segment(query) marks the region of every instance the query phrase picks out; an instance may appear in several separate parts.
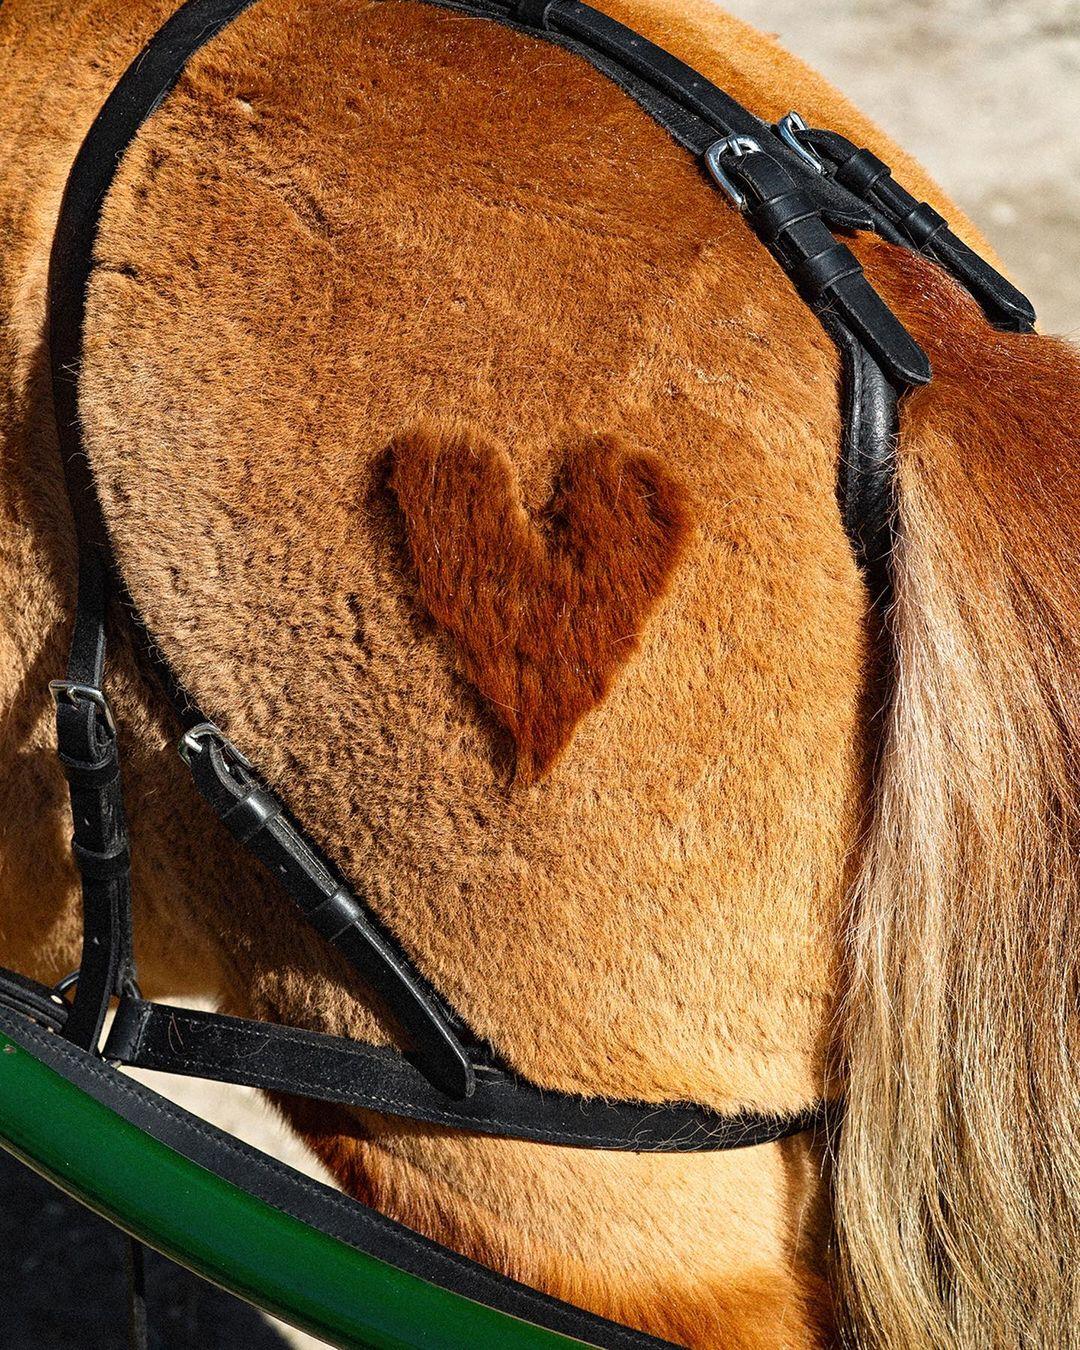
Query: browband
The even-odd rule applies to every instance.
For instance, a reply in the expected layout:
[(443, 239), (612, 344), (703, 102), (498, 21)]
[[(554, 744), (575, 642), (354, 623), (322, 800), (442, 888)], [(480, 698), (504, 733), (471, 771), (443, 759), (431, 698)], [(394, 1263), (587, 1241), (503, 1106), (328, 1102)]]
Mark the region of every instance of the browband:
[[(80, 428), (78, 398), (87, 294), (101, 213), (119, 163), (136, 132), (173, 87), (191, 56), (255, 0), (190, 0), (161, 29), (121, 78), (88, 133), (73, 165), (59, 216), (49, 275), (51, 366), (60, 447), (79, 543), (78, 601), (67, 678), (54, 683), (60, 756), (70, 783), (74, 821), (73, 852), (81, 873), (84, 914), (83, 956), (71, 1006), (29, 982), (0, 975), (0, 999), (95, 1054), (109, 1002), (120, 995), (120, 1009), (103, 1054), (115, 1062), (248, 1084), (472, 1131), (593, 1148), (680, 1152), (737, 1148), (781, 1139), (824, 1122), (825, 1104), (795, 1114), (719, 1113), (699, 1104), (614, 1101), (547, 1091), (515, 1075), (428, 983), (401, 946), (261, 780), (250, 759), (198, 711), (135, 613), (135, 621), (185, 730), (179, 747), (198, 789), (233, 834), (276, 877), (312, 928), (341, 952), (394, 1015), (412, 1048), (408, 1054), (339, 1037), (147, 1003), (138, 996), (132, 952), (128, 836), (121, 797), (115, 730), (104, 694), (105, 627), (110, 589), (123, 590)], [(612, 80), (701, 162), (706, 174), (747, 220), (835, 341), (841, 354), (846, 415), (839, 490), (844, 520), (874, 598), (887, 601), (898, 396), (931, 377), (926, 356), (871, 285), (858, 261), (832, 229), (865, 228), (924, 252), (969, 289), (995, 324), (1029, 329), (1034, 316), (1025, 298), (952, 235), (942, 218), (898, 187), (882, 163), (835, 134), (811, 130), (794, 113), (771, 127), (672, 55), (578, 0), (430, 0), (456, 12), (506, 25), (574, 52)]]

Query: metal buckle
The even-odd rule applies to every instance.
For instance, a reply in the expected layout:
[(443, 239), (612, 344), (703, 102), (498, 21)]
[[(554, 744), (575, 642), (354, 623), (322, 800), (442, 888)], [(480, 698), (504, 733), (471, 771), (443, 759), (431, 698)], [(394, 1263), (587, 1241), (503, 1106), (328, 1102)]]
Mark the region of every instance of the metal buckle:
[(705, 151), (704, 158), (707, 168), (717, 184), (731, 200), (739, 211), (746, 212), (748, 205), (748, 197), (734, 182), (723, 167), (721, 161), (723, 156), (730, 154), (733, 158), (740, 158), (747, 154), (761, 151), (761, 145), (751, 137), (743, 135), (733, 135), (715, 141)]
[(55, 704), (64, 701), (76, 707), (80, 700), (91, 703), (99, 710), (110, 733), (115, 737), (116, 727), (111, 710), (103, 692), (98, 688), (63, 679), (50, 681), (48, 687)]
[(81, 971), (77, 969), (62, 977), (53, 987), (53, 993), (62, 999), (68, 991), (78, 983)]
[(254, 766), (213, 722), (203, 722), (189, 729), (181, 738), (177, 746), (180, 757), (188, 767), (192, 768), (192, 756), (200, 752), (202, 740), (211, 740), (217, 744), (226, 760), (230, 760), (253, 772)]
[(825, 175), (827, 171), (825, 163), (813, 149), (800, 140), (800, 134), (809, 133), (808, 124), (797, 111), (792, 110), (776, 124), (776, 131), (786, 145), (818, 174)]

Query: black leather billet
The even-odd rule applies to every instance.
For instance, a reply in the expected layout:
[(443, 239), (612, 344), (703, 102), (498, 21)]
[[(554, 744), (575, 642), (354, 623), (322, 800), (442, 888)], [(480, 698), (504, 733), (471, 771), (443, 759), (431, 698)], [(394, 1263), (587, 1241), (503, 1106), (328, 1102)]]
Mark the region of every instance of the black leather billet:
[(727, 1150), (773, 1142), (824, 1124), (824, 1105), (781, 1115), (750, 1110), (725, 1115), (694, 1103), (645, 1103), (568, 1094), (540, 1087), (500, 1069), (478, 1068), (475, 1090), (467, 1100), (451, 1101), (392, 1047), (366, 1044), (309, 1031), (124, 998), (104, 1050), (105, 1058), (122, 1064), (236, 1083), (339, 1103), (380, 1113), (479, 1133), (589, 1149), (646, 1152), (694, 1152)]

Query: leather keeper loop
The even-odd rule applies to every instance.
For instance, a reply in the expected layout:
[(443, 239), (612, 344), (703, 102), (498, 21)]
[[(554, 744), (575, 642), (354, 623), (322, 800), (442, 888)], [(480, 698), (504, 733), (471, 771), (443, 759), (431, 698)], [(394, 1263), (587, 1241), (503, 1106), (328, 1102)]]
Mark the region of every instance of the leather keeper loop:
[(545, 30), (549, 27), (548, 20), (548, 13), (555, 0), (520, 0), (513, 8), (513, 17), (515, 22), (534, 29)]
[(333, 894), (313, 909), (306, 912), (306, 916), (321, 936), (332, 942), (348, 929), (358, 920), (363, 918), (363, 908), (344, 886), (339, 886)]
[(84, 877), (98, 881), (109, 881), (125, 875), (130, 871), (130, 854), (126, 842), (113, 852), (101, 853), (86, 848), (73, 838), (71, 842), (72, 853), (80, 872)]
[(801, 221), (818, 215), (817, 208), (805, 192), (797, 187), (753, 206), (751, 213), (754, 223), (764, 241), (770, 243), (776, 240), (782, 233)]
[(948, 229), (948, 221), (926, 202), (918, 204), (898, 219), (898, 223), (916, 246), (922, 248), (944, 229)]
[(280, 804), (272, 795), (261, 788), (255, 786), (220, 816), (222, 821), (237, 840), (246, 844), (282, 811)]
[(845, 277), (861, 273), (862, 269), (858, 261), (846, 246), (834, 241), (818, 253), (794, 263), (792, 267), (793, 274), (800, 285), (809, 295), (816, 299)]
[(119, 779), (119, 762), (114, 741), (104, 759), (93, 763), (89, 763), (71, 758), (61, 753), (59, 757), (68, 782), (74, 787), (92, 789), (103, 789)]
[(840, 183), (864, 199), (882, 178), (892, 176), (888, 166), (870, 151), (866, 149), (861, 149), (837, 166), (835, 177)]

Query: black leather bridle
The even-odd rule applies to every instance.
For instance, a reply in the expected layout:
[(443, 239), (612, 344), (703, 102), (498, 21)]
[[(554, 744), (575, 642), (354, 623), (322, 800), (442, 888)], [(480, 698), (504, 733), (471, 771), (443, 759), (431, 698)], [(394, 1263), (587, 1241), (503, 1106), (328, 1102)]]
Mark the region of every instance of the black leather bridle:
[[(134, 135), (174, 86), (190, 57), (256, 0), (191, 0), (155, 35), (121, 79), (96, 118), (72, 166), (56, 230), (49, 279), (49, 335), (56, 424), (79, 545), (78, 603), (66, 678), (53, 682), (60, 756), (70, 785), (74, 828), (72, 847), (81, 875), (84, 925), (82, 958), (72, 1000), (12, 972), (0, 972), (0, 1007), (64, 1039), (59, 1071), (86, 1075), (89, 1064), (130, 1065), (238, 1083), (469, 1131), (596, 1149), (671, 1152), (730, 1149), (779, 1140), (824, 1123), (825, 1102), (796, 1114), (720, 1113), (692, 1102), (646, 1103), (586, 1097), (541, 1089), (512, 1071), (421, 973), (357, 891), (349, 887), (228, 736), (199, 712), (136, 613), (133, 620), (184, 728), (179, 748), (198, 789), (236, 839), (277, 878), (308, 924), (341, 952), (395, 1017), (411, 1048), (406, 1052), (308, 1031), (154, 1004), (138, 993), (132, 945), (128, 842), (114, 723), (103, 691), (109, 596), (124, 592), (82, 436), (78, 400), (87, 295), (100, 216), (118, 166)], [(615, 82), (703, 165), (703, 190), (710, 180), (742, 214), (832, 337), (842, 355), (845, 420), (838, 490), (843, 519), (874, 599), (888, 607), (898, 397), (931, 378), (927, 357), (869, 283), (857, 259), (834, 231), (869, 230), (932, 259), (965, 286), (997, 327), (1030, 331), (1035, 315), (1027, 299), (955, 236), (938, 213), (903, 190), (880, 160), (835, 132), (811, 130), (795, 113), (769, 126), (676, 58), (579, 0), (429, 0), (448, 10), (510, 27), (572, 51)], [(660, 1342), (551, 1300), (542, 1300), (550, 1323), (598, 1345), (656, 1345)], [(102, 1027), (113, 998), (119, 1007), (103, 1046)], [(501, 1281), (503, 1300), (516, 1308), (513, 1281)]]

